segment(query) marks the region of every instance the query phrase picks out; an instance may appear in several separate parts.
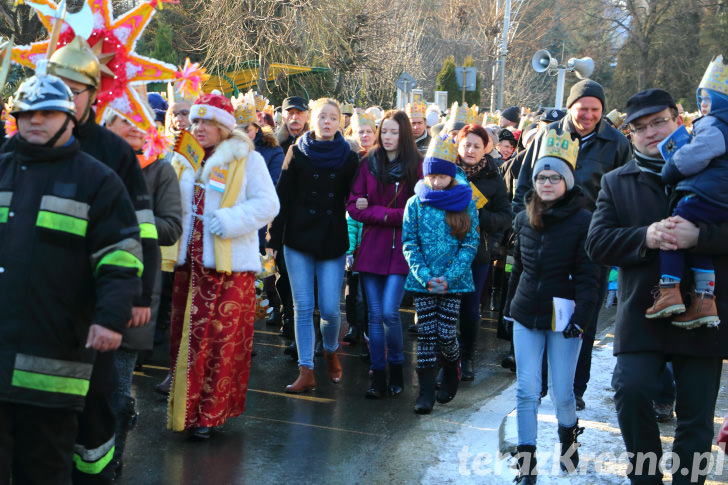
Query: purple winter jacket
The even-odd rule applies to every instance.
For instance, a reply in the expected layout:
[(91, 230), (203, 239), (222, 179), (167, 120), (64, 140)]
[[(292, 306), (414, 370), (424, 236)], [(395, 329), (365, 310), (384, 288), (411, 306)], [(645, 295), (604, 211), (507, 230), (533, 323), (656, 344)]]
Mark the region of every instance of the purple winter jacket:
[[(405, 206), (407, 201), (413, 194), (413, 188), (407, 187), (405, 181), (399, 182), (405, 185), (400, 192), (396, 201), (387, 209), (396, 192), (395, 184), (385, 184), (380, 192), (377, 180), (369, 171), (366, 157), (360, 163), (358, 173), (353, 184), (347, 206), (347, 210), (352, 218), (363, 223), (361, 243), (354, 270), (382, 275), (395, 274), (408, 275), (409, 268), (402, 251), (402, 225)], [(362, 211), (356, 208), (357, 198), (366, 198), (369, 206)], [(418, 171), (421, 179), (421, 165)]]

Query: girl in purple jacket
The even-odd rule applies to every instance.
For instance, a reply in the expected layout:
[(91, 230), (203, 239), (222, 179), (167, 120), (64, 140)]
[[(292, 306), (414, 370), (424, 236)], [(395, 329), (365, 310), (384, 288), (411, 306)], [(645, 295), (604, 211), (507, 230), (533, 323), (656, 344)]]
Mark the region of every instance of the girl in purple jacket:
[(388, 391), (393, 396), (403, 392), (403, 338), (399, 310), (404, 291), (404, 285), (409, 269), (402, 252), (401, 232), (404, 209), (407, 201), (413, 194), (414, 185), (421, 176), (421, 166), (422, 158), (415, 144), (409, 119), (404, 112), (391, 110), (385, 113), (377, 132), (377, 143), (362, 161), (349, 198), (347, 209), (351, 217), (363, 223), (361, 242), (354, 269), (360, 273), (367, 298), (369, 321), (369, 339), (372, 375), (371, 384), (366, 393), (367, 398), (375, 399), (383, 397), (387, 393), (386, 365), (385, 356), (389, 363), (390, 378)]

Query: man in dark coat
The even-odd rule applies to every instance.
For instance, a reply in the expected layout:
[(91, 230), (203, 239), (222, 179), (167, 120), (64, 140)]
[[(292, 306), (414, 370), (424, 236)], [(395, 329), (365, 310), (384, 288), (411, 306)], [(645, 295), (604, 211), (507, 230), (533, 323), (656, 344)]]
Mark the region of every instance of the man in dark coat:
[[(541, 144), (548, 130), (553, 128), (570, 133), (580, 141), (579, 150), (575, 172), (575, 183), (583, 189), (587, 199), (586, 209), (594, 210), (602, 176), (610, 171), (627, 163), (631, 157), (630, 145), (626, 137), (602, 119), (605, 106), (605, 96), (602, 86), (591, 80), (582, 80), (573, 86), (567, 100), (568, 113), (560, 121), (549, 124), (536, 135), (536, 139), (527, 150), (519, 176), (513, 201), (513, 211), (515, 215), (524, 209), (524, 196), (532, 187), (532, 168), (540, 149)], [(583, 398), (590, 377), (591, 357), (599, 312), (599, 306), (597, 306), (591, 320), (584, 329), (583, 342), (576, 371), (574, 387), (578, 410), (584, 409), (585, 404)], [(608, 268), (604, 267), (600, 279), (599, 302), (603, 301), (607, 290)]]
[(304, 98), (297, 96), (292, 96), (285, 99), (282, 106), (282, 112), (283, 124), (275, 135), (285, 155), (287, 153), (290, 146), (301, 135), (310, 129), (308, 124), (310, 113), (307, 102)]
[[(683, 248), (713, 256), (717, 288), (728, 288), (728, 253), (725, 242), (728, 237), (728, 224), (694, 224), (679, 217), (670, 217), (670, 202), (660, 178), (663, 163), (657, 144), (682, 124), (671, 96), (665, 91), (653, 89), (635, 94), (627, 103), (627, 119), (633, 136), (634, 158), (628, 164), (604, 176), (586, 243), (588, 253), (595, 262), (619, 267), (619, 303), (616, 322), (614, 349), (617, 360), (612, 382), (620, 427), (632, 466), (628, 473), (632, 483), (662, 483), (662, 472), (658, 469), (650, 471), (649, 460), (641, 471), (634, 466), (644, 459), (659, 461), (662, 454), (660, 434), (651, 403), (661, 384), (661, 376), (667, 361), (672, 361), (676, 383), (677, 425), (673, 448), (673, 483), (703, 483), (706, 477), (701, 469), (700, 453), (710, 453), (713, 432), (714, 412), (723, 359), (728, 357), (728, 328), (724, 325), (687, 330), (671, 325), (668, 319), (644, 319), (645, 310), (652, 304), (651, 290), (660, 276), (659, 250), (673, 250)], [(728, 292), (716, 292), (718, 314), (728, 320)]]

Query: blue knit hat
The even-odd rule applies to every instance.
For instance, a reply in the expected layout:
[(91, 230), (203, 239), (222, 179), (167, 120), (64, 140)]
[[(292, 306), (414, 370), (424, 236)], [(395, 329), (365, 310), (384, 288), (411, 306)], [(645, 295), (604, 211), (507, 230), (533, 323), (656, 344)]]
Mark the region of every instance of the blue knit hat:
[(149, 104), (155, 114), (155, 121), (163, 123), (165, 122), (166, 113), (168, 108), (168, 104), (166, 100), (158, 93), (151, 92), (153, 93), (148, 93), (147, 98)]

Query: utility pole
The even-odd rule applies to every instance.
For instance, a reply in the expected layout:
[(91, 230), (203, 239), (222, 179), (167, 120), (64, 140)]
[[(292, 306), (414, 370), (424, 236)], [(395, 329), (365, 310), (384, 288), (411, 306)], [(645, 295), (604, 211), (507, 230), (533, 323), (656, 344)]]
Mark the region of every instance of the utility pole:
[(497, 109), (501, 111), (503, 100), (504, 78), (505, 59), (506, 59), (508, 40), (508, 35), (510, 27), (511, 4), (511, 0), (505, 0), (504, 17), (503, 34), (498, 64), (499, 64), (499, 82), (497, 104)]

